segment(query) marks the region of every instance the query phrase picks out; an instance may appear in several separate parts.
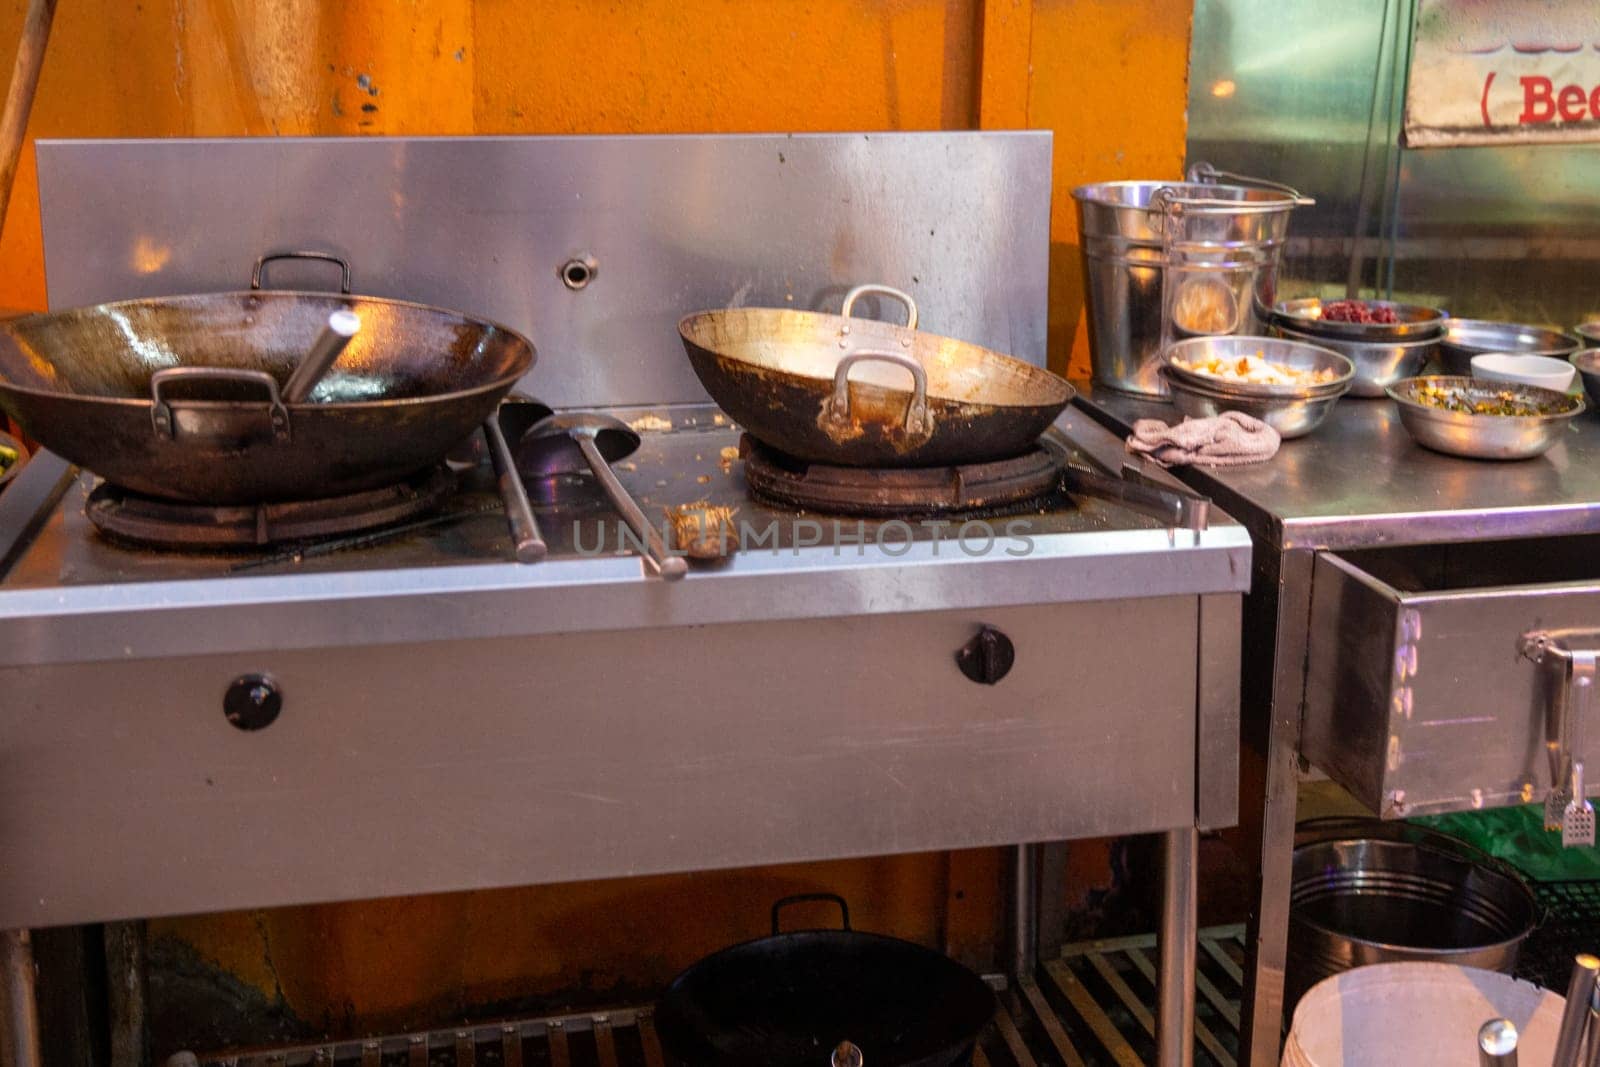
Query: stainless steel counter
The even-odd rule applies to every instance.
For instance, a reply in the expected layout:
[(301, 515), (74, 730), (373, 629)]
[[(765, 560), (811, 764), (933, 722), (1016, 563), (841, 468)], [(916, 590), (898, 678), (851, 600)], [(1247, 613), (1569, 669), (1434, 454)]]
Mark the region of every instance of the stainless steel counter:
[[(582, 532), (572, 529), (570, 513), (544, 523), (555, 554), (534, 567), (511, 562), (503, 516), (490, 511), (370, 549), (302, 559), (156, 553), (119, 547), (98, 536), (81, 511), (88, 481), (46, 452), (0, 498), (0, 555), (9, 565), (0, 583), (0, 613), (9, 637), (0, 647), (0, 668), (259, 650), (327, 649), (411, 641), (528, 637), (542, 634), (787, 620), (1242, 591), (1249, 552), (1247, 532), (1221, 515), (1206, 531), (1178, 536), (1131, 512), (1088, 498), (993, 522), (964, 536), (961, 524), (861, 523), (766, 508), (748, 499), (739, 463), (722, 468), (720, 451), (737, 443), (736, 429), (710, 428), (651, 434), (619, 473), (649, 508), (702, 499), (736, 504), (759, 536), (772, 524), (773, 540), (665, 587), (635, 554), (577, 553), (574, 542), (598, 546), (604, 519), (615, 541), (616, 519), (609, 510), (579, 513)], [(1092, 439), (1103, 431), (1080, 412), (1067, 412), (1056, 431)]]
[[(1400, 424), (1391, 401), (1345, 397), (1315, 433), (1285, 443), (1271, 462), (1246, 467), (1193, 469), (1180, 472), (1185, 481), (1207, 493), (1265, 543), (1278, 548), (1329, 549), (1552, 536), (1600, 531), (1600, 418), (1590, 412), (1573, 421), (1565, 441), (1543, 457), (1515, 462), (1472, 461), (1432, 452), (1416, 444)], [(1121, 434), (1138, 418), (1160, 418), (1171, 423), (1179, 418), (1171, 405), (1084, 386), (1090, 412)]]
[[(1543, 457), (1513, 462), (1472, 461), (1433, 453), (1415, 444), (1400, 424), (1390, 401), (1346, 398), (1311, 436), (1286, 442), (1272, 461), (1247, 467), (1174, 471), (1249, 526), (1255, 543), (1251, 592), (1245, 601), (1241, 701), (1241, 826), (1260, 890), (1251, 914), (1242, 1060), (1256, 1067), (1276, 1064), (1282, 1019), (1297, 788), (1304, 764), (1325, 772), (1378, 815), (1389, 818), (1542, 799), (1554, 780), (1546, 755), (1547, 715), (1564, 700), (1560, 682), (1518, 652), (1525, 633), (1546, 633), (1558, 644), (1593, 648), (1600, 630), (1600, 445), (1600, 417), (1588, 412), (1573, 422), (1566, 439)], [(1086, 388), (1085, 410), (1121, 435), (1139, 418), (1179, 419), (1167, 404)], [(1600, 755), (1592, 729), (1582, 752), (1592, 764)]]

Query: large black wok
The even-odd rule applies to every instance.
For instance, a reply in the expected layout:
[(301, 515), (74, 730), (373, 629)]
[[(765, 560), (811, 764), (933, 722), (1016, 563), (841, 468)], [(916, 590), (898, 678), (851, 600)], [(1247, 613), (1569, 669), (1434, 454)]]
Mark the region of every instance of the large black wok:
[[(977, 1039), (996, 1011), (993, 993), (977, 975), (939, 953), (899, 939), (851, 930), (846, 902), (833, 894), (809, 894), (780, 900), (772, 908), (772, 936), (732, 946), (697, 962), (677, 977), (664, 994), (656, 1011), (656, 1027), (665, 1048), (679, 1062), (697, 1067), (829, 1067), (835, 1050), (848, 1041), (870, 1067), (945, 1067), (969, 1062)], [(787, 904), (804, 900), (830, 900), (841, 908), (844, 929), (779, 933), (779, 913)]]
[[(988, 462), (1025, 453), (1073, 397), (1073, 388), (1063, 379), (1041, 368), (972, 344), (918, 331), (916, 306), (910, 295), (885, 286), (867, 285), (847, 293), (840, 315), (785, 309), (730, 309), (693, 313), (680, 321), (679, 331), (697, 376), (718, 405), (755, 438), (785, 453), (813, 462), (847, 466), (922, 467)], [(850, 317), (855, 300), (864, 293), (885, 294), (906, 304), (907, 326)]]
[[(349, 295), (349, 267), (319, 252), (267, 256), (257, 263), (250, 291), (132, 300), (0, 322), (0, 406), (45, 447), (117, 485), (155, 496), (212, 504), (260, 503), (341, 495), (393, 484), (440, 461), (451, 448), (477, 429), (535, 358), (530, 341), (504, 326), (441, 308), (391, 299)], [(283, 404), (278, 394), (334, 310), (352, 310), (362, 322), (358, 333), (304, 403)], [(262, 264), (276, 258), (329, 259), (344, 268), (341, 294), (260, 290)]]

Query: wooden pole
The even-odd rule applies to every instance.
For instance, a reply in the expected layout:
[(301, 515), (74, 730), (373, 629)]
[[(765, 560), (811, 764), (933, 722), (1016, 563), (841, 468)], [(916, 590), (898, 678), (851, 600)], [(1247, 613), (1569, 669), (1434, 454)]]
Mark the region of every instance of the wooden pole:
[(23, 145), (29, 116), (37, 86), (57, 0), (30, 0), (18, 45), (17, 54), (0, 121), (0, 231), (2, 233)]

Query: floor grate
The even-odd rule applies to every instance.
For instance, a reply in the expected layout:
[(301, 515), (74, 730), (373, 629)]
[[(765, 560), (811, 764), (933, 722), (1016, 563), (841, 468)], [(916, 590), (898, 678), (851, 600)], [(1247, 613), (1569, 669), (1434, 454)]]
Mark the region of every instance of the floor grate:
[[(1055, 959), (1045, 961), (1031, 981), (994, 980), (1003, 1008), (980, 1040), (973, 1067), (1134, 1067), (1154, 1061), (1157, 955), (1154, 935), (1070, 944)], [(666, 1067), (648, 1009), (621, 1009), (613, 1011), (506, 1021), (411, 1034), (199, 1057), (183, 1054), (169, 1058), (166, 1067), (494, 1067)], [(1196, 1067), (1235, 1067), (1244, 946), (1242, 925), (1202, 930), (1197, 981)]]

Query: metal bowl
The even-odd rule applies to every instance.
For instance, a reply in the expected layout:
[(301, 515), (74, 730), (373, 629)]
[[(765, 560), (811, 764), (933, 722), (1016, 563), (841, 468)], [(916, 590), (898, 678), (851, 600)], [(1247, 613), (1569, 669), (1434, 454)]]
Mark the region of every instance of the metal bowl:
[[(1309, 433), (1324, 420), (1341, 395), (1349, 390), (1355, 371), (1350, 359), (1326, 348), (1282, 338), (1243, 336), (1219, 336), (1184, 340), (1169, 346), (1163, 354), (1162, 373), (1170, 389), (1174, 406), (1184, 415), (1198, 418), (1211, 417), (1230, 410), (1243, 412), (1270, 425), (1285, 439)], [(1299, 369), (1337, 371), (1335, 380), (1314, 385), (1269, 385), (1231, 382), (1186, 370), (1170, 362), (1175, 356), (1187, 361), (1214, 356), (1233, 358), (1259, 354), (1261, 359)]]
[[(1487, 382), (1462, 376), (1429, 376), (1407, 379), (1389, 388), (1386, 393), (1396, 402), (1402, 424), (1419, 444), (1439, 452), (1470, 458), (1491, 459), (1524, 459), (1541, 455), (1558, 442), (1571, 419), (1586, 409), (1582, 399), (1555, 391), (1515, 383)], [(1490, 396), (1508, 393), (1525, 400), (1552, 408), (1551, 414), (1529, 416), (1481, 415), (1443, 410), (1418, 402), (1413, 396), (1424, 385), (1454, 387), (1467, 394)]]
[(1572, 332), (1581, 339), (1583, 347), (1588, 348), (1600, 347), (1600, 321), (1592, 321), (1577, 325)]
[(1221, 393), (1196, 387), (1187, 382), (1181, 382), (1172, 376), (1173, 367), (1163, 366), (1162, 373), (1166, 376), (1174, 406), (1182, 415), (1195, 418), (1213, 417), (1225, 411), (1238, 411), (1258, 419), (1271, 426), (1285, 439), (1306, 435), (1315, 429), (1329, 414), (1343, 392), (1314, 396), (1288, 397), (1263, 397)]
[(1600, 347), (1583, 349), (1569, 357), (1570, 362), (1576, 367), (1583, 383), (1584, 390), (1594, 405), (1600, 410)]
[[(1191, 338), (1169, 345), (1162, 354), (1163, 369), (1169, 380), (1187, 383), (1198, 389), (1228, 395), (1281, 399), (1344, 394), (1354, 376), (1354, 367), (1349, 359), (1325, 347), (1276, 337), (1237, 335), (1223, 335)], [(1233, 382), (1188, 370), (1174, 364), (1174, 358), (1190, 362), (1214, 357), (1236, 359), (1254, 355), (1266, 361), (1300, 370), (1336, 371), (1334, 380), (1311, 385), (1273, 385)]]
[(1428, 360), (1438, 348), (1438, 335), (1400, 341), (1356, 341), (1304, 332), (1280, 325), (1277, 331), (1286, 338), (1313, 343), (1344, 355), (1354, 364), (1355, 371), (1350, 390), (1352, 395), (1363, 397), (1382, 397), (1389, 385), (1420, 373)]
[(1291, 1007), (1316, 981), (1361, 965), (1408, 960), (1427, 961), (1511, 972), (1523, 943), (1536, 925), (1539, 910), (1530, 888), (1509, 869), (1463, 845), (1420, 843), (1363, 836), (1319, 841), (1297, 847), (1294, 852), (1286, 999)]
[(1278, 302), (1273, 308), (1271, 320), (1274, 324), (1320, 337), (1362, 342), (1413, 340), (1435, 337), (1440, 333), (1450, 316), (1442, 309), (1377, 300), (1360, 301), (1370, 307), (1383, 307), (1394, 311), (1399, 321), (1395, 323), (1357, 323), (1322, 320), (1321, 309), (1327, 302), (1314, 297)]
[(1475, 355), (1497, 353), (1552, 356), (1565, 359), (1582, 346), (1578, 338), (1543, 327), (1481, 320), (1449, 319), (1439, 345), (1439, 360), (1447, 374), (1457, 376), (1471, 376), (1470, 360)]

